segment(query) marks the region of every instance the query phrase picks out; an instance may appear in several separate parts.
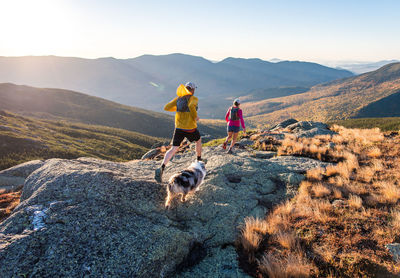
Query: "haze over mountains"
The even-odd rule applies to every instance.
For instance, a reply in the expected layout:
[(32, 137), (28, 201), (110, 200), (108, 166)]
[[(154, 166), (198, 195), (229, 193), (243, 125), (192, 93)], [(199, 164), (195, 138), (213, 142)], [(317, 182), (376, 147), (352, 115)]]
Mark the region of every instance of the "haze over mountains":
[(393, 63), (400, 62), (400, 61), (396, 60), (381, 60), (383, 61), (373, 62), (358, 62), (350, 61), (328, 62), (323, 64), (334, 68), (335, 68), (348, 70), (356, 74), (362, 74), (367, 72), (374, 71), (385, 65)]
[(201, 57), (180, 54), (160, 55), (162, 56), (146, 55), (130, 59), (101, 58), (97, 59), (87, 59), (68, 57), (47, 56), (27, 57), (0, 57), (0, 82), (8, 82), (39, 87), (68, 89), (74, 90), (125, 104), (157, 111), (161, 111), (164, 103), (174, 97), (177, 85), (190, 80), (198, 84), (197, 96), (204, 101), (204, 107), (200, 106), (199, 114), (203, 117), (220, 117), (222, 112), (216, 113), (217, 109), (230, 103), (226, 98), (247, 94), (251, 90), (286, 86), (294, 86), (309, 87), (317, 84), (351, 76), (350, 71), (334, 69), (313, 63), (284, 61), (273, 63), (257, 59), (228, 58), (216, 63), (212, 62)]

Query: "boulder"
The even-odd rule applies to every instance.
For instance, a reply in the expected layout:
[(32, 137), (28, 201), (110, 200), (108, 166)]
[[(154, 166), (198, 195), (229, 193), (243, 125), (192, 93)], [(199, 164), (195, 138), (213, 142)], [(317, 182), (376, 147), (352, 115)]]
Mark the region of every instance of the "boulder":
[(400, 243), (391, 243), (393, 244), (388, 244), (385, 246), (389, 251), (392, 255), (394, 260), (398, 263), (400, 263)]
[(45, 161), (43, 160), (35, 160), (20, 164), (10, 168), (0, 171), (0, 176), (4, 176), (19, 177), (25, 178), (29, 176), (31, 173), (39, 168), (44, 165)]
[(36, 160), (23, 163), (16, 166), (0, 171), (0, 189), (4, 188), (12, 191), (12, 189), (24, 184), (26, 178), (33, 172), (42, 166), (43, 166), (44, 162), (43, 160)]
[(269, 130), (273, 131), (286, 128), (287, 126), (297, 123), (298, 121), (294, 119), (290, 118), (291, 119), (288, 119), (276, 125)]
[(150, 150), (144, 154), (141, 158), (143, 160), (147, 159), (151, 159), (155, 157), (160, 152), (159, 149), (152, 149)]
[(162, 141), (157, 143), (156, 143), (151, 146), (151, 149), (160, 148), (158, 147), (166, 146), (170, 145), (170, 141)]
[[(197, 192), (188, 196), (185, 203), (175, 198), (169, 211), (164, 208), (166, 193), (165, 185), (154, 182), (154, 171), (159, 165), (158, 161), (142, 160), (119, 163), (90, 158), (81, 158), (73, 160), (55, 159), (46, 160), (26, 178), (20, 203), (9, 218), (0, 223), (0, 273), (5, 277), (198, 277), (247, 277), (239, 268), (233, 246), (246, 216), (263, 216), (274, 206), (287, 198), (288, 188), (297, 188), (301, 174), (311, 168), (327, 164), (306, 158), (282, 157), (268, 159), (253, 157), (245, 150), (237, 150), (235, 155), (228, 155), (219, 147), (208, 147), (203, 149), (203, 157), (208, 159), (206, 179)], [(189, 150), (176, 157), (166, 168), (164, 179), (185, 168), (196, 158), (195, 152)], [(227, 177), (236, 177), (233, 183)]]
[(292, 133), (296, 134), (297, 137), (306, 137), (308, 138), (313, 137), (317, 135), (332, 135), (336, 133), (330, 130), (329, 131), (328, 125), (324, 123), (320, 122), (306, 121), (300, 121), (287, 126), (286, 129), (290, 131)]

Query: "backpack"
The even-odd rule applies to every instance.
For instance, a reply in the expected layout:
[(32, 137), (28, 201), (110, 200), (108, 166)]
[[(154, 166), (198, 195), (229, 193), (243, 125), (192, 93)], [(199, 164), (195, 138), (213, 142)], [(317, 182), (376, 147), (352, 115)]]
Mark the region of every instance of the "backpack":
[(185, 95), (187, 96), (179, 97), (178, 96), (176, 107), (177, 105), (177, 111), (180, 112), (190, 112), (188, 105), (189, 100), (191, 96), (192, 95)]
[(235, 107), (232, 107), (230, 111), (230, 118), (228, 118), (232, 121), (235, 121), (240, 119), (238, 115), (239, 108)]

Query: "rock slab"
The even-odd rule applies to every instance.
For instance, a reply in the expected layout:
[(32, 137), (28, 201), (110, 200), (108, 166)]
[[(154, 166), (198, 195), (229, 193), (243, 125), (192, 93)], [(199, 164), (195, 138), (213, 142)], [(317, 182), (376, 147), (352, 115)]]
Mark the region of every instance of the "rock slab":
[[(327, 165), (316, 160), (285, 157), (275, 157), (271, 159), (251, 157), (249, 151), (241, 150), (229, 156), (219, 147), (204, 148), (203, 157), (208, 159), (206, 179), (195, 194), (188, 196), (185, 204), (176, 199), (171, 210), (165, 210), (164, 203), (166, 195), (165, 185), (153, 182), (154, 171), (160, 162), (138, 160), (126, 163), (117, 163), (89, 158), (82, 158), (74, 160), (52, 159), (46, 161), (26, 178), (20, 204), (9, 218), (0, 224), (0, 277), (217, 277), (247, 277), (237, 266), (236, 255), (233, 245), (246, 216), (262, 216), (277, 203), (285, 199), (289, 188), (295, 188), (301, 180), (301, 174), (310, 168)], [(188, 166), (195, 158), (195, 152), (189, 151), (175, 158), (166, 168), (165, 179)], [(228, 181), (227, 176), (239, 176), (234, 183)]]

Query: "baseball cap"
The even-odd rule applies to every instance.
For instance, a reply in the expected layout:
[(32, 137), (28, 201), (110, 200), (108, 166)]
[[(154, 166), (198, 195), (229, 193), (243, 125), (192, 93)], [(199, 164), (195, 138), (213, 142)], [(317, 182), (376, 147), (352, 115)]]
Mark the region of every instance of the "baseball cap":
[(185, 85), (185, 87), (187, 87), (191, 89), (195, 89), (198, 87), (192, 82), (187, 82)]
[(237, 98), (233, 101), (234, 105), (235, 103), (240, 104), (240, 100), (241, 99)]

